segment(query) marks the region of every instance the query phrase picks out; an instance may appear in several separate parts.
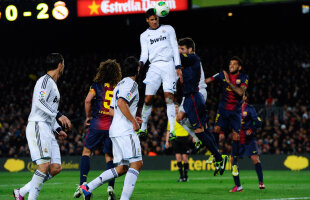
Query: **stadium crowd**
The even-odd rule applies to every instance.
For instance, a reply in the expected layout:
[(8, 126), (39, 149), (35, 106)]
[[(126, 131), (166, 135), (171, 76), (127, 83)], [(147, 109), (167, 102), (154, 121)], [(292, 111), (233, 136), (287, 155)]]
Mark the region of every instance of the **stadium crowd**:
[[(229, 58), (236, 54), (244, 60), (243, 72), (249, 75), (249, 103), (255, 105), (258, 115), (263, 119), (263, 126), (257, 133), (257, 139), (259, 148), (263, 154), (289, 154), (310, 153), (310, 92), (310, 84), (308, 80), (310, 76), (310, 41), (279, 41), (260, 44), (238, 45), (219, 47), (197, 43), (197, 53), (201, 58), (206, 77), (210, 76), (225, 69), (228, 65)], [(19, 157), (30, 156), (25, 133), (29, 113), (31, 108), (32, 90), (37, 78), (45, 74), (43, 70), (45, 55), (40, 56), (24, 55), (0, 57), (1, 72), (0, 77), (0, 89), (1, 93), (0, 104), (0, 157)], [(73, 128), (66, 139), (59, 142), (62, 155), (81, 155), (83, 147), (83, 137), (86, 131), (83, 124), (85, 118), (84, 107), (84, 101), (93, 78), (100, 61), (109, 58), (116, 59), (121, 63), (123, 58), (131, 54), (138, 56), (139, 50), (131, 52), (110, 52), (90, 53), (81, 55), (63, 54), (65, 58), (65, 72), (58, 85), (61, 94), (60, 111), (66, 114), (73, 124)], [(166, 108), (161, 90), (155, 98), (153, 109), (149, 122), (149, 136), (140, 140), (144, 155), (164, 155), (174, 154), (171, 146), (165, 147), (165, 138), (167, 123)], [(215, 83), (210, 83), (207, 88), (208, 94), (207, 105), (209, 117), (208, 122), (211, 132), (214, 125), (215, 117), (220, 96), (221, 88)], [(231, 147), (231, 135), (227, 134), (220, 144), (221, 151), (229, 154)], [(147, 70), (143, 69), (139, 80), (141, 108), (144, 97), (143, 74)], [(94, 154), (104, 154), (99, 148)]]

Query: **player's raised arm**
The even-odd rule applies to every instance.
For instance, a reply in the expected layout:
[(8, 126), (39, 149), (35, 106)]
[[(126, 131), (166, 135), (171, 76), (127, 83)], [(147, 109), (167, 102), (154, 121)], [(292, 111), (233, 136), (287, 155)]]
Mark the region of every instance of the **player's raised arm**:
[(173, 55), (176, 69), (177, 67), (178, 69), (181, 64), (180, 56), (179, 52), (177, 39), (175, 31), (173, 27), (171, 26), (169, 26), (170, 41), (173, 52)]
[(223, 78), (223, 74), (221, 73), (216, 73), (216, 74), (212, 76), (205, 79), (205, 83), (207, 84), (212, 82), (216, 80), (222, 80)]
[(239, 87), (235, 85), (230, 82), (229, 77), (226, 71), (223, 71), (225, 78), (226, 83), (227, 83), (234, 92), (241, 96), (243, 96), (247, 88), (247, 84), (241, 84), (241, 86)]
[(148, 58), (148, 51), (147, 42), (144, 34), (141, 34), (140, 37), (141, 53), (139, 61), (139, 67), (141, 67), (147, 62)]

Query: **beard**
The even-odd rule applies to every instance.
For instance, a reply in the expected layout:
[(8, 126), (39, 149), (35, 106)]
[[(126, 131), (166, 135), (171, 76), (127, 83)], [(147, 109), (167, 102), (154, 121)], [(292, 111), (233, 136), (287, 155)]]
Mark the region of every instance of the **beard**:
[(239, 72), (239, 70), (237, 69), (229, 73), (231, 74), (235, 74)]

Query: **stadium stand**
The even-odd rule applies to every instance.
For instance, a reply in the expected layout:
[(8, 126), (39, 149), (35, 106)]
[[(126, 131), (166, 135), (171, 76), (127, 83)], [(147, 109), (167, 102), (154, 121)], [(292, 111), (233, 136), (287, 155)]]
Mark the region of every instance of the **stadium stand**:
[[(229, 46), (219, 47), (215, 45), (207, 45), (202, 42), (197, 44), (198, 53), (201, 57), (204, 69), (207, 77), (225, 69), (228, 65), (227, 60), (234, 55), (239, 55), (244, 61), (244, 72), (249, 75), (249, 103), (254, 104), (259, 115), (263, 121), (263, 127), (258, 132), (257, 136), (259, 148), (263, 154), (287, 154), (310, 153), (310, 92), (310, 84), (308, 80), (310, 76), (310, 40), (280, 41)], [(29, 151), (25, 134), (25, 130), (31, 105), (32, 91), (36, 79), (45, 73), (41, 68), (44, 64), (44, 56), (22, 55), (0, 57), (1, 72), (0, 77), (0, 89), (1, 93), (0, 104), (0, 157), (20, 157), (29, 156)], [(73, 128), (66, 140), (60, 142), (61, 155), (81, 155), (83, 144), (83, 136), (86, 132), (83, 127), (84, 113), (84, 100), (97, 67), (100, 61), (109, 58), (116, 59), (120, 62), (129, 54), (126, 50), (122, 52), (98, 53), (91, 53), (79, 55), (71, 54), (64, 54), (65, 60), (65, 72), (60, 81), (65, 82), (59, 87), (61, 95), (60, 110), (72, 120)], [(161, 91), (155, 98), (153, 110), (149, 123), (149, 136), (140, 140), (144, 155), (151, 155), (173, 154), (171, 146), (165, 147), (165, 135), (167, 120), (164, 110), (165, 105)], [(208, 85), (208, 97), (207, 104), (209, 116), (208, 123), (212, 131), (221, 87), (214, 83)], [(231, 135), (226, 135), (225, 141), (220, 143), (220, 148), (224, 153), (229, 153), (231, 148)], [(138, 51), (129, 52), (133, 55), (138, 56)], [(141, 94), (145, 88), (140, 84)], [(103, 154), (99, 149), (95, 154)], [(139, 79), (139, 83), (143, 79), (143, 75)], [(143, 94), (139, 98), (143, 100)], [(142, 74), (146, 72), (144, 68)]]

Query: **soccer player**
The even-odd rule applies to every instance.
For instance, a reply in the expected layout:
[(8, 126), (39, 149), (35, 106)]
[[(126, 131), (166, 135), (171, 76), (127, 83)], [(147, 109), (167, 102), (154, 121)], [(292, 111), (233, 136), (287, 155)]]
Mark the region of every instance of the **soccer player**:
[[(32, 160), (34, 162), (38, 165), (38, 167), (33, 176), (30, 182), (29, 182), (23, 187), (19, 189), (14, 189), (13, 194), (16, 200), (23, 200), (25, 195), (29, 192), (28, 199), (33, 200), (37, 199), (40, 191), (42, 189), (43, 183), (47, 181), (62, 171), (61, 162), (60, 150), (56, 139), (54, 133), (58, 134), (60, 139), (66, 138), (68, 134), (61, 128), (71, 129), (71, 123), (69, 119), (58, 111), (60, 96), (56, 82), (64, 72), (64, 60), (62, 55), (58, 53), (50, 53), (46, 59), (46, 66), (47, 74), (39, 78), (35, 85), (33, 93), (31, 113), (30, 113), (26, 130), (26, 135)], [(56, 119), (61, 123), (62, 127), (57, 123)]]
[(230, 59), (229, 68), (229, 74), (225, 71), (216, 74), (212, 77), (207, 78), (205, 81), (207, 84), (215, 80), (220, 81), (222, 88), (223, 95), (218, 107), (218, 109), (214, 131), (218, 134), (223, 130), (230, 131), (232, 128), (233, 138), (232, 151), (231, 155), (233, 158), (233, 163), (232, 170), (233, 168), (233, 173), (238, 171), (238, 167), (237, 164), (239, 155), (239, 151), (241, 122), (241, 113), (242, 97), (247, 88), (248, 84), (248, 76), (240, 72), (242, 68), (242, 61), (239, 57), (235, 56)]
[(80, 186), (80, 192), (84, 197), (84, 199), (90, 199), (92, 191), (103, 184), (122, 175), (126, 174), (122, 194), (120, 200), (127, 200), (131, 198), (138, 176), (143, 164), (140, 142), (136, 132), (140, 129), (139, 123), (141, 123), (141, 118), (135, 118), (137, 106), (139, 100), (138, 85), (135, 81), (139, 65), (138, 60), (134, 57), (129, 57), (125, 59), (123, 66), (123, 79), (118, 83), (113, 92), (113, 97), (110, 108), (110, 113), (114, 116), (110, 128), (110, 136), (112, 141), (114, 161), (119, 166), (107, 170), (88, 184), (84, 184)]
[(178, 50), (178, 45), (174, 28), (169, 25), (159, 25), (159, 16), (156, 16), (154, 9), (152, 7), (146, 11), (146, 21), (150, 27), (140, 35), (141, 51), (140, 62), (140, 66), (143, 66), (149, 59), (150, 66), (143, 82), (146, 84), (144, 104), (142, 111), (142, 118), (143, 122), (138, 134), (140, 135), (147, 134), (147, 123), (152, 110), (152, 101), (153, 97), (156, 93), (161, 85), (163, 84), (164, 95), (167, 106), (167, 112), (168, 120), (171, 126), (171, 136), (175, 135), (174, 130), (175, 110), (173, 101), (176, 88), (177, 75), (175, 70), (180, 68), (180, 58)]
[[(240, 149), (239, 153), (241, 158), (244, 154), (245, 155), (252, 159), (258, 177), (259, 185), (259, 189), (265, 189), (265, 186), (263, 182), (263, 175), (262, 166), (259, 157), (259, 152), (256, 139), (256, 130), (261, 127), (262, 123), (260, 118), (258, 117), (254, 107), (253, 106), (248, 104), (247, 101), (247, 97), (246, 92), (243, 97), (242, 110), (241, 114), (242, 118), (242, 122), (240, 136)], [(233, 176), (235, 184), (234, 188), (229, 192), (241, 192), (243, 189), (240, 182), (239, 171), (235, 171), (237, 172), (233, 172)], [(232, 163), (233, 161), (233, 157), (231, 161)]]
[[(188, 159), (189, 147), (188, 143), (189, 141), (188, 136), (188, 132), (175, 120), (175, 132), (176, 136), (175, 140), (172, 140), (178, 168), (180, 175), (178, 182), (188, 182), (188, 172), (189, 168)], [(169, 147), (169, 141), (170, 125), (168, 121), (167, 128), (166, 142), (165, 145)], [(179, 110), (179, 105), (175, 102), (175, 108), (177, 114)], [(181, 164), (183, 160), (184, 164)]]
[[(185, 98), (183, 97), (181, 105), (179, 109), (179, 112), (177, 112), (177, 121), (180, 121), (180, 123), (183, 127), (193, 138), (195, 142), (196, 149), (199, 149), (201, 145), (201, 141), (198, 139), (193, 130), (188, 119), (187, 117), (186, 119), (185, 112), (183, 106), (184, 100)], [(185, 38), (181, 38), (178, 42), (179, 53), (184, 54), (195, 54), (195, 44), (192, 38), (187, 37)], [(205, 77), (203, 67), (202, 69), (202, 65), (200, 62), (200, 68), (201, 72), (200, 79), (198, 87), (200, 92), (203, 96), (205, 102), (207, 98), (207, 92), (206, 87), (207, 89), (207, 85), (205, 82)]]
[[(106, 164), (106, 168), (110, 169), (114, 167), (113, 161), (112, 150), (112, 142), (109, 136), (109, 129), (112, 121), (112, 117), (109, 114), (110, 105), (112, 100), (113, 90), (118, 82), (121, 80), (121, 69), (119, 64), (114, 60), (108, 59), (107, 61), (101, 62), (96, 75), (93, 81), (94, 82), (90, 88), (89, 92), (85, 100), (85, 111), (86, 115), (85, 126), (89, 126), (89, 129), (85, 139), (80, 166), (80, 185), (87, 181), (87, 176), (90, 169), (90, 157), (92, 153), (100, 144), (104, 143), (104, 149)], [(109, 200), (113, 200), (116, 199), (114, 191), (114, 179), (109, 182), (107, 191), (109, 195)], [(76, 198), (80, 197), (79, 186), (74, 194), (75, 199)], [(91, 105), (93, 100), (93, 106)]]
[(198, 86), (200, 77), (201, 70), (200, 65), (200, 58), (195, 54), (181, 54), (182, 68), (181, 75), (181, 82), (183, 86), (183, 94), (185, 98), (183, 106), (186, 114), (193, 128), (196, 135), (199, 139), (212, 153), (215, 157), (215, 168), (214, 177), (219, 171), (221, 175), (223, 175), (228, 157), (220, 154), (214, 141), (210, 135), (209, 130), (205, 127), (207, 116), (205, 106), (205, 102), (201, 94), (198, 90)]

